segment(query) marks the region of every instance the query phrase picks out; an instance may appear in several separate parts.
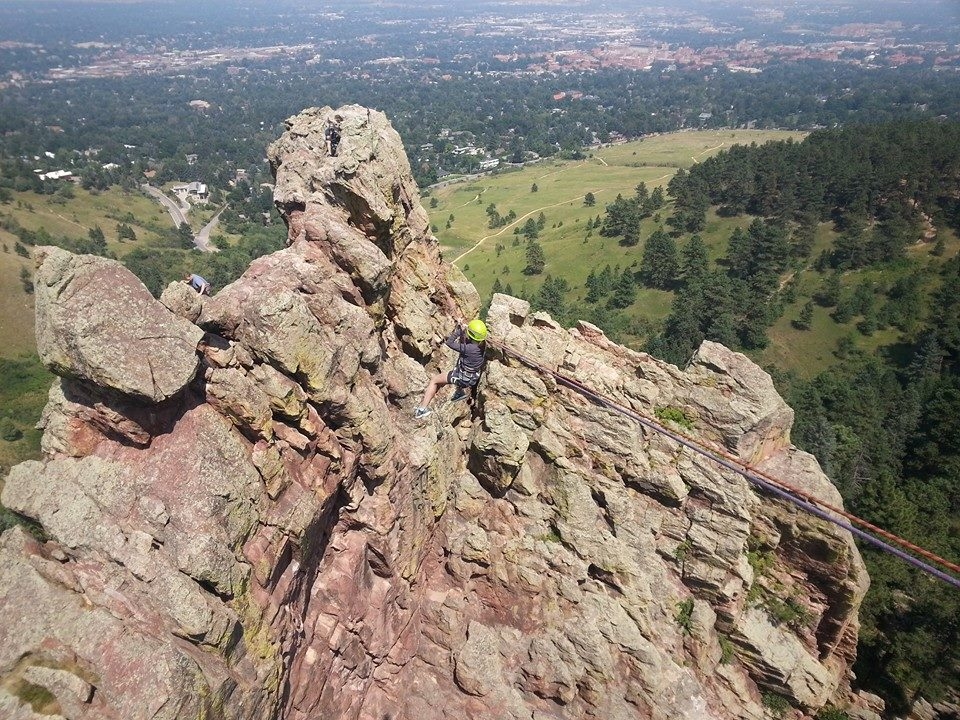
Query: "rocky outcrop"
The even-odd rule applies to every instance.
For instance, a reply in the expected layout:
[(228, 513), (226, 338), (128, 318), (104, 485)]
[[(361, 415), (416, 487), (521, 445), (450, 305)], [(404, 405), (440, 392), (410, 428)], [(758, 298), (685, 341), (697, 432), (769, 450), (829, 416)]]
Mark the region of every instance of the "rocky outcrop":
[(93, 256), (77, 256), (55, 247), (39, 248), (34, 256), (38, 266), (35, 279), (36, 330), (39, 356), (45, 365), (60, 376), (78, 379), (120, 394), (159, 403), (179, 393), (193, 377), (198, 367), (196, 347), (203, 334), (199, 328), (165, 311), (152, 297), (140, 281), (115, 261)]
[[(850, 535), (755, 491), (740, 477), (494, 351), (474, 406), (443, 403), (427, 422), (411, 418), (430, 373), (452, 361), (439, 340), (458, 317), (474, 317), (480, 298), (459, 272), (443, 262), (412, 181), (399, 138), (381, 113), (349, 106), (304, 110), (268, 152), (276, 177), (276, 201), (289, 224), (288, 248), (255, 261), (241, 279), (199, 304), (175, 286), (154, 302), (119, 265), (47, 250), (38, 269), (38, 328), (44, 361), (60, 376), (43, 417), (45, 459), (14, 467), (3, 488), (2, 503), (37, 522), (39, 538), (9, 530), (0, 546), (0, 707), (9, 717), (132, 718), (563, 718), (762, 719), (762, 693), (782, 695), (804, 717), (847, 694), (857, 633), (856, 612), (868, 581)], [(812, 458), (789, 443), (791, 412), (756, 365), (721, 346), (706, 342), (685, 371), (616, 345), (588, 323), (567, 331), (519, 299), (497, 295), (487, 315), (492, 337), (638, 412), (654, 415), (836, 504), (841, 501)], [(103, 308), (90, 287), (124, 288), (125, 313)], [(322, 135), (328, 121), (339, 124), (342, 138), (336, 157), (327, 157)]]

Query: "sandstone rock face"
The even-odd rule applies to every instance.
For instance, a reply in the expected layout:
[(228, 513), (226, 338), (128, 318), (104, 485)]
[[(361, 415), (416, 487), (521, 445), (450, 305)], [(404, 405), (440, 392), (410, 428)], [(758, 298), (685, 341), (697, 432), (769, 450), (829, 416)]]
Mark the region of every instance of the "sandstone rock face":
[(37, 265), (35, 285), (37, 342), (40, 358), (51, 371), (63, 376), (87, 381), (97, 386), (151, 402), (160, 402), (178, 394), (193, 377), (199, 364), (195, 348), (203, 334), (196, 326), (172, 314), (154, 300), (142, 283), (118, 262), (94, 256), (77, 256), (55, 247), (37, 248), (34, 255)]
[[(425, 422), (411, 418), (430, 374), (454, 359), (438, 341), (459, 317), (474, 317), (480, 298), (458, 271), (444, 264), (413, 184), (399, 138), (380, 112), (351, 106), (305, 110), (268, 151), (277, 179), (276, 200), (289, 224), (288, 248), (254, 262), (243, 277), (197, 307), (172, 287), (161, 304), (145, 301), (135, 327), (108, 322), (83, 277), (127, 288), (123, 269), (51, 250), (43, 261), (38, 289), (38, 333), (47, 364), (62, 375), (43, 417), (45, 460), (14, 467), (3, 488), (3, 504), (37, 521), (43, 539), (8, 530), (0, 542), (0, 711), (10, 717), (34, 717), (30, 699), (44, 698), (43, 712), (73, 718), (419, 718), (762, 719), (761, 693), (780, 693), (805, 717), (847, 696), (866, 574), (850, 535), (753, 490), (745, 480), (494, 350), (474, 407), (436, 401), (437, 412)], [(840, 499), (813, 459), (788, 443), (792, 413), (757, 366), (722, 346), (706, 343), (685, 371), (616, 345), (588, 323), (568, 331), (516, 298), (499, 295), (487, 314), (491, 337), (638, 412), (683, 420), (688, 432), (838, 505)], [(120, 349), (160, 324), (177, 377), (146, 381)], [(336, 157), (327, 157), (322, 133), (328, 121), (339, 124), (343, 138)], [(194, 383), (190, 362), (201, 335), (202, 369)], [(58, 300), (68, 292), (88, 309), (82, 317)]]

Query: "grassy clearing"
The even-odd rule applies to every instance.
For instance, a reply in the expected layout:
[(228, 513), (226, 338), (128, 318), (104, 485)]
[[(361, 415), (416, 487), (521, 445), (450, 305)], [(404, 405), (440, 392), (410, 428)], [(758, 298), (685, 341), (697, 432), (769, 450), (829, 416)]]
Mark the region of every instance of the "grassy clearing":
[(0, 476), (4, 476), (11, 466), (26, 459), (39, 457), (40, 432), (35, 426), (46, 400), (54, 376), (44, 369), (34, 352), (14, 359), (0, 358), (0, 374), (3, 378), (0, 388), (0, 424), (8, 438), (0, 437)]
[[(476, 286), (482, 297), (488, 297), (495, 280), (515, 295), (534, 296), (548, 274), (566, 279), (570, 287), (566, 301), (582, 305), (586, 294), (585, 280), (592, 269), (638, 267), (643, 251), (643, 243), (631, 248), (620, 246), (617, 238), (604, 238), (591, 225), (618, 193), (630, 196), (640, 181), (650, 189), (667, 183), (679, 167), (687, 167), (735, 144), (763, 143), (772, 140), (803, 139), (804, 133), (730, 130), (676, 133), (591, 151), (586, 159), (575, 161), (550, 160), (517, 169), (451, 183), (432, 191), (436, 206), (428, 210), (446, 258), (459, 266)], [(813, 297), (828, 276), (813, 269), (813, 260), (832, 246), (835, 236), (830, 222), (819, 226), (808, 263), (791, 271), (797, 297), (769, 331), (770, 346), (753, 354), (758, 363), (778, 365), (808, 378), (839, 361), (836, 353), (841, 340), (850, 336), (859, 350), (870, 353), (901, 340), (901, 332), (888, 327), (865, 336), (856, 329), (861, 316), (840, 325), (829, 316), (833, 309), (816, 306), (810, 330), (798, 330), (792, 325), (804, 304)], [(623, 313), (630, 320), (646, 322), (647, 327), (659, 325), (669, 313), (674, 293), (638, 288), (636, 302)], [(724, 256), (732, 230), (750, 225), (752, 217), (720, 217), (711, 209), (702, 236), (712, 261)], [(513, 233), (530, 217), (536, 219), (542, 211), (546, 222), (538, 238), (548, 260), (542, 275), (524, 276), (526, 241)], [(897, 265), (843, 274), (842, 285), (847, 293), (863, 282), (876, 286), (878, 309), (886, 301), (882, 293), (905, 271)], [(960, 237), (948, 230), (940, 230), (947, 248), (940, 258), (931, 255), (932, 242), (909, 247), (907, 256), (914, 266), (931, 270), (928, 287), (933, 287), (933, 272), (944, 260), (960, 252)], [(517, 219), (506, 227), (489, 229), (486, 208), (492, 203), (502, 216), (514, 210)], [(640, 238), (645, 238), (672, 213), (668, 203), (658, 217), (644, 220)], [(585, 193), (592, 192), (597, 202), (593, 207), (584, 206)], [(677, 240), (681, 250), (688, 237)]]
[[(830, 315), (835, 308), (825, 308), (815, 304), (810, 330), (797, 330), (791, 322), (798, 318), (803, 305), (817, 293), (830, 273), (818, 273), (809, 265), (794, 275), (797, 292), (797, 300), (785, 308), (784, 314), (769, 330), (770, 345), (754, 357), (763, 365), (773, 365), (792, 370), (804, 378), (811, 378), (838, 361), (836, 351), (841, 340), (846, 337), (852, 338), (858, 350), (871, 354), (884, 347), (894, 345), (904, 340), (904, 334), (897, 328), (889, 327), (877, 330), (869, 335), (863, 335), (856, 326), (864, 318), (856, 316), (846, 323), (837, 323)], [(943, 261), (960, 251), (960, 241), (952, 231), (946, 230), (947, 250), (940, 258), (931, 255), (932, 243), (917, 244), (908, 249), (904, 260), (890, 265), (843, 273), (841, 277), (841, 286), (847, 294), (863, 283), (874, 288), (876, 308), (880, 308), (886, 301), (885, 293), (898, 279), (913, 271), (922, 270), (926, 275), (921, 289), (928, 294), (938, 285), (937, 273)], [(812, 257), (816, 257), (823, 250), (828, 248), (835, 235), (825, 223), (818, 230)]]
[[(621, 247), (618, 238), (602, 237), (592, 223), (618, 195), (632, 196), (641, 181), (650, 189), (666, 185), (678, 168), (688, 166), (733, 144), (802, 137), (801, 133), (747, 131), (674, 133), (592, 151), (586, 159), (574, 161), (550, 160), (516, 169), (456, 182), (435, 189), (430, 196), (437, 204), (428, 210), (446, 258), (459, 266), (475, 285), (483, 298), (489, 295), (496, 280), (514, 294), (534, 295), (548, 275), (565, 278), (571, 287), (567, 299), (580, 304), (586, 295), (585, 280), (592, 269), (639, 267), (644, 245)], [(669, 313), (673, 293), (638, 288), (637, 301), (624, 312), (628, 319), (657, 324)], [(546, 222), (537, 241), (543, 246), (547, 261), (543, 274), (528, 277), (521, 272), (526, 263), (526, 240), (514, 233), (530, 218), (537, 219), (542, 212)], [(725, 255), (729, 235), (735, 227), (747, 227), (752, 217), (723, 218), (710, 211), (703, 237), (712, 260)], [(490, 229), (486, 210), (492, 203), (502, 217), (513, 211), (517, 218), (505, 227)], [(669, 205), (659, 215), (644, 221), (640, 237), (648, 237), (671, 213)], [(583, 203), (587, 192), (594, 194), (596, 204), (590, 208)]]
[[(25, 292), (21, 279), (21, 272), (24, 267), (33, 278), (33, 264), (31, 259), (22, 257), (14, 252), (15, 237), (0, 229), (0, 337), (4, 338), (0, 346), (0, 357), (6, 358), (15, 357), (35, 351), (33, 296)], [(7, 251), (2, 251), (5, 245)]]
[(641, 140), (596, 150), (594, 154), (611, 164), (634, 166), (663, 166), (688, 168), (695, 163), (734, 145), (763, 144), (770, 141), (791, 139), (800, 140), (808, 134), (803, 132), (754, 130), (708, 130), (671, 133), (649, 137)]
[[(74, 187), (74, 198), (63, 201), (56, 197), (28, 192), (14, 193), (14, 201), (0, 207), (0, 214), (13, 218), (21, 226), (32, 231), (45, 230), (53, 236), (83, 240), (94, 227), (99, 226), (105, 235), (109, 250), (121, 256), (137, 247), (144, 247), (157, 242), (159, 233), (173, 226), (169, 216), (156, 201), (138, 192), (127, 193), (116, 186), (105, 191), (92, 193), (79, 187)], [(121, 221), (131, 226), (138, 238), (134, 241), (121, 241), (117, 236), (117, 226)]]

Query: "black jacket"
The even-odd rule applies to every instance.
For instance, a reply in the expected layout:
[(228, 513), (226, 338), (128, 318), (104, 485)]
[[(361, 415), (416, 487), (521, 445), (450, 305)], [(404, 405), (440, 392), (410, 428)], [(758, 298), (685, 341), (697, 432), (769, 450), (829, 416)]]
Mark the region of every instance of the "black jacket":
[(479, 377), (485, 365), (485, 348), (466, 336), (463, 328), (458, 327), (444, 340), (447, 346), (460, 353), (457, 366), (464, 374)]

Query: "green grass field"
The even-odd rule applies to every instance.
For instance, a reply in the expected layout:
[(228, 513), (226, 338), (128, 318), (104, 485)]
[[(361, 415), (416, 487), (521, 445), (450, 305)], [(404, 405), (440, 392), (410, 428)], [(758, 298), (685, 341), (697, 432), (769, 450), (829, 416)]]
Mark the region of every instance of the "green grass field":
[(16, 238), (5, 231), (0, 230), (0, 274), (0, 337), (4, 338), (0, 346), (0, 357), (17, 357), (35, 351), (33, 297), (24, 290), (21, 280), (21, 270), (26, 268), (32, 280), (33, 264), (30, 258), (25, 258), (15, 253), (13, 249)]
[(761, 144), (774, 140), (803, 139), (808, 133), (799, 132), (768, 130), (712, 130), (708, 131), (690, 131), (671, 133), (649, 137), (638, 141), (608, 147), (595, 151), (595, 155), (611, 165), (638, 166), (666, 166), (672, 168), (685, 168), (735, 144), (748, 145), (752, 143)]
[[(28, 192), (15, 193), (14, 201), (0, 207), (0, 214), (14, 219), (20, 226), (33, 231), (44, 229), (53, 236), (80, 239), (88, 237), (88, 232), (98, 225), (106, 237), (109, 250), (121, 256), (137, 247), (149, 245), (158, 239), (158, 232), (173, 226), (169, 216), (156, 201), (138, 192), (126, 193), (116, 186), (102, 192), (92, 193), (79, 187), (74, 187), (74, 197), (60, 204), (55, 197)], [(137, 237), (137, 241), (120, 241), (117, 236), (117, 226), (122, 220), (132, 227)]]
[[(571, 287), (566, 300), (579, 304), (586, 295), (585, 280), (592, 269), (638, 267), (644, 246), (622, 247), (616, 238), (603, 237), (589, 225), (619, 193), (629, 197), (641, 180), (649, 188), (666, 185), (674, 173), (735, 144), (763, 143), (771, 140), (802, 139), (804, 133), (730, 130), (674, 133), (592, 151), (586, 159), (575, 161), (550, 160), (507, 171), (443, 184), (430, 193), (437, 206), (428, 210), (446, 258), (458, 265), (486, 298), (496, 281), (515, 295), (534, 296), (548, 275), (565, 278)], [(770, 346), (752, 356), (763, 365), (776, 365), (808, 378), (838, 362), (836, 351), (842, 338), (850, 336), (858, 349), (870, 353), (901, 340), (898, 330), (886, 327), (866, 336), (857, 330), (858, 317), (840, 325), (830, 317), (831, 308), (815, 307), (811, 330), (798, 330), (791, 324), (826, 277), (812, 268), (812, 261), (831, 246), (835, 236), (830, 223), (819, 226), (809, 263), (791, 271), (798, 297), (769, 330)], [(638, 288), (636, 302), (624, 312), (628, 319), (649, 328), (661, 323), (670, 311), (673, 293)], [(712, 261), (724, 256), (732, 229), (749, 225), (752, 217), (720, 217), (710, 210), (702, 236)], [(526, 241), (513, 231), (542, 212), (546, 221), (538, 239), (548, 260), (542, 275), (524, 276)], [(906, 252), (916, 267), (934, 267), (960, 251), (960, 238), (948, 230), (943, 231), (947, 250), (941, 258), (931, 256), (931, 243), (914, 245)], [(895, 267), (845, 273), (841, 283), (848, 292), (864, 281), (888, 288), (901, 271)], [(517, 219), (506, 227), (489, 229), (486, 208), (492, 203), (502, 216), (514, 210)], [(640, 238), (645, 238), (672, 213), (669, 203), (657, 217), (644, 220)], [(594, 193), (596, 206), (584, 206), (586, 192)], [(677, 241), (681, 249), (686, 238)]]
[(38, 456), (40, 443), (40, 432), (35, 426), (47, 398), (53, 376), (42, 366), (35, 352), (15, 359), (0, 357), (0, 370), (3, 380), (0, 384), (0, 429), (0, 477), (5, 476), (7, 471), (13, 464)]
[[(591, 270), (600, 271), (606, 266), (625, 268), (639, 264), (644, 246), (622, 247), (616, 238), (603, 237), (589, 226), (619, 194), (631, 197), (640, 181), (648, 187), (665, 186), (675, 172), (737, 143), (745, 144), (804, 137), (802, 133), (763, 131), (702, 131), (669, 134), (594, 150), (586, 159), (575, 161), (550, 160), (513, 170), (450, 183), (432, 190), (438, 206), (428, 210), (446, 258), (457, 264), (476, 286), (482, 297), (488, 296), (496, 280), (516, 294), (536, 294), (547, 275), (565, 278), (571, 286), (570, 299), (580, 301), (586, 295), (585, 281)], [(521, 272), (526, 263), (525, 241), (513, 232), (531, 217), (536, 219), (542, 211), (546, 221), (538, 240), (543, 247), (548, 261), (542, 274), (528, 277)], [(634, 305), (626, 311), (631, 319), (657, 323), (669, 313), (673, 294), (640, 288)], [(749, 225), (751, 217), (722, 218), (710, 211), (703, 237), (714, 260), (725, 253), (727, 240), (734, 227)], [(486, 210), (491, 203), (502, 216), (514, 210), (517, 220), (503, 228), (489, 229)], [(657, 217), (645, 219), (640, 236), (647, 237), (671, 213), (669, 204)], [(584, 196), (591, 191), (597, 202), (592, 208), (584, 205)]]
[[(829, 316), (834, 308), (824, 308), (815, 304), (813, 319), (809, 330), (797, 330), (791, 322), (799, 317), (801, 308), (818, 291), (826, 276), (808, 266), (793, 277), (797, 287), (797, 300), (789, 305), (780, 319), (768, 330), (769, 346), (753, 356), (758, 362), (794, 371), (800, 377), (811, 378), (838, 361), (835, 353), (842, 338), (848, 336), (852, 337), (858, 349), (869, 354), (902, 341), (901, 332), (895, 328), (882, 328), (867, 337), (858, 331), (857, 324), (862, 318), (858, 316), (845, 323), (837, 323)], [(932, 243), (917, 243), (906, 250), (906, 267), (931, 270), (922, 289), (929, 293), (935, 285), (932, 275), (945, 260), (960, 253), (960, 238), (950, 229), (940, 229), (946, 245), (945, 252), (939, 258), (931, 255)], [(888, 288), (905, 272), (903, 268), (893, 266), (843, 273), (840, 285), (848, 292), (861, 283), (871, 284), (880, 289)], [(828, 223), (819, 227), (811, 258), (828, 248), (834, 236)]]

